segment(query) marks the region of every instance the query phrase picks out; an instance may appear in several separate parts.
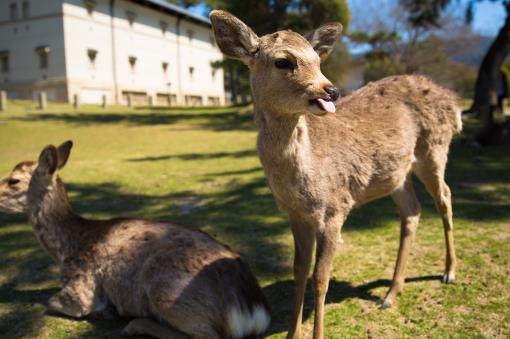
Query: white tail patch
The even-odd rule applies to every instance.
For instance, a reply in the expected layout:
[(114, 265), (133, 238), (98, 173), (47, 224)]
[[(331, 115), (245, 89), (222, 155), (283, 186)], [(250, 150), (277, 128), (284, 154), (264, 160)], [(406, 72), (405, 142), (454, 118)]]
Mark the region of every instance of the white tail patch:
[(232, 308), (229, 312), (227, 316), (228, 325), (230, 329), (231, 336), (234, 338), (242, 338), (249, 335), (260, 335), (266, 330), (270, 322), (270, 317), (265, 307), (261, 305), (256, 305), (251, 314), (247, 311), (243, 311), (237, 308)]
[(456, 117), (457, 119), (456, 132), (459, 133), (462, 131), (463, 124), (462, 117), (462, 111), (459, 109), (457, 112)]

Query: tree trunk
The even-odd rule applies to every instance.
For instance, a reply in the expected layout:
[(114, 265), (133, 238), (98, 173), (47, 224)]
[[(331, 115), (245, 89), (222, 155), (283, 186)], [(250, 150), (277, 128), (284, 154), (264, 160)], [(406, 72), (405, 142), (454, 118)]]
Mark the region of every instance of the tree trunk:
[(501, 134), (501, 125), (495, 122), (495, 117), (497, 101), (496, 85), (501, 66), (510, 52), (510, 1), (504, 1), (503, 4), (506, 10), (507, 14), (504, 25), (500, 30), (495, 40), (494, 40), (485, 56), (479, 69), (475, 87), (475, 97), (470, 111), (475, 112), (482, 122), (482, 126), (475, 139), (478, 142), (483, 145), (494, 143), (498, 138), (498, 134)]
[(231, 95), (231, 104), (236, 105), (238, 104), (237, 90), (236, 85), (234, 74), (235, 71), (233, 66), (229, 64), (228, 67), (228, 74), (229, 84)]

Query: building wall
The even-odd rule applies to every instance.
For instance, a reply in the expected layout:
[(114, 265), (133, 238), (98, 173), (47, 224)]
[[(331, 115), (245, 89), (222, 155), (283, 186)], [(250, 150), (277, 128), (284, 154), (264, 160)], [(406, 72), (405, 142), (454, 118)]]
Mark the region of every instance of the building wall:
[[(116, 63), (117, 76), (121, 100), (125, 101), (126, 97), (122, 96), (122, 92), (148, 93), (146, 95), (155, 95), (159, 93), (170, 93), (179, 97), (179, 103), (181, 103), (178, 87), (178, 75), (176, 35), (176, 18), (132, 3), (127, 1), (117, 0), (117, 4), (114, 23), (115, 29)], [(136, 15), (132, 25), (130, 25), (126, 14), (129, 10)], [(129, 57), (136, 57), (136, 64), (132, 67), (129, 62)], [(164, 33), (160, 26), (160, 22), (168, 23)], [(169, 64), (165, 75), (162, 65), (163, 61)]]
[[(210, 63), (222, 59), (222, 54), (215, 45), (215, 41), (211, 30), (205, 28), (187, 21), (182, 21), (180, 29), (181, 33), (179, 37), (180, 50), (182, 67), (181, 81), (182, 85), (182, 92), (186, 95), (203, 96), (204, 104), (206, 101), (206, 96), (214, 95), (222, 97), (222, 104), (224, 104), (224, 95), (223, 72), (221, 69), (214, 71)], [(190, 40), (188, 36), (189, 31), (193, 32), (193, 38)], [(194, 70), (190, 74), (190, 68)]]
[[(196, 24), (185, 19), (178, 20), (176, 16), (123, 0), (115, 0), (114, 19), (111, 21), (109, 0), (96, 0), (96, 6), (90, 14), (87, 10), (83, 0), (29, 0), (31, 14), (29, 19), (12, 21), (10, 17), (10, 4), (16, 1), (21, 16), (22, 3), (27, 0), (0, 0), (0, 52), (8, 50), (10, 67), (7, 74), (0, 73), (0, 87), (8, 89), (9, 97), (18, 98), (34, 96), (39, 89), (47, 89), (49, 100), (72, 101), (76, 94), (82, 103), (100, 103), (104, 95), (109, 103), (117, 102), (125, 104), (129, 96), (135, 104), (148, 103), (150, 96), (155, 104), (167, 104), (169, 99), (174, 104), (224, 104), (223, 70), (212, 71), (210, 63), (223, 57), (214, 43), (211, 28), (206, 25)], [(47, 69), (39, 69), (36, 46), (48, 46), (50, 51), (48, 57), (49, 64)], [(96, 51), (95, 61), (90, 61), (90, 51)], [(128, 19), (132, 12), (135, 16), (132, 26)], [(130, 56), (137, 59), (133, 67), (129, 61)], [(161, 22), (168, 25), (163, 33)], [(168, 64), (166, 73), (163, 69), (163, 62)]]
[[(33, 0), (0, 0), (0, 51), (8, 53), (9, 65), (8, 73), (0, 71), (0, 88), (7, 90), (10, 98), (35, 98), (40, 90), (47, 91), (48, 99), (62, 101), (66, 100), (65, 71), (65, 59), (63, 33), (62, 8), (60, 0), (47, 0), (43, 1)], [(45, 46), (49, 47), (48, 60), (48, 67), (43, 70), (40, 66), (39, 56), (35, 48)], [(29, 15), (26, 19), (22, 17), (22, 7), (24, 2), (29, 3)], [(10, 7), (13, 3), (17, 5), (17, 19), (11, 21), (11, 14)]]
[[(177, 36), (178, 18), (125, 0), (117, 0), (114, 9), (114, 18), (112, 23), (108, 0), (96, 0), (97, 5), (91, 16), (85, 9), (81, 0), (68, 0), (64, 5), (64, 25), (70, 100), (74, 94), (79, 94), (82, 102), (99, 102), (104, 94), (111, 103), (116, 101), (126, 104), (128, 92), (136, 104), (148, 103), (150, 97), (154, 98), (152, 102), (161, 104), (173, 97), (172, 103), (187, 105), (186, 96), (200, 96), (203, 105), (209, 103), (208, 97), (218, 98), (220, 104), (224, 104), (223, 74), (221, 70), (217, 71), (213, 80), (210, 62), (221, 59), (221, 52), (216, 48), (211, 46), (211, 29), (203, 25), (194, 24), (184, 20), (180, 21), (181, 37)], [(97, 51), (96, 62), (92, 65), (87, 53), (90, 48)], [(129, 57), (137, 58), (133, 66), (129, 61)], [(134, 19), (131, 25), (127, 17), (134, 14)], [(193, 67), (193, 76), (189, 75), (189, 67)], [(193, 39), (188, 38), (188, 31), (192, 31)], [(167, 23), (163, 33), (161, 22)], [(167, 71), (163, 70), (163, 63), (167, 63)], [(115, 55), (111, 55), (113, 46)]]
[[(83, 103), (100, 103), (104, 94), (107, 98), (108, 103), (114, 102), (113, 82), (112, 52), (109, 8), (108, 1), (98, 1), (95, 10), (89, 15), (81, 0), (74, 0), (63, 3), (63, 16), (65, 51), (67, 61), (66, 68), (69, 95), (68, 100), (72, 101), (76, 93)], [(97, 51), (94, 63), (90, 60), (88, 54), (88, 50)]]

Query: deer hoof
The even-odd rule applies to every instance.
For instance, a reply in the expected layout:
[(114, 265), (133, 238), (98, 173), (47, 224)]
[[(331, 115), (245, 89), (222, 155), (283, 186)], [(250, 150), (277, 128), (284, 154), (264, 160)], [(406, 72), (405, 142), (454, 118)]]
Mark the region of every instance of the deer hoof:
[(443, 275), (442, 282), (445, 284), (454, 284), (456, 280), (455, 279), (455, 274), (453, 273), (446, 273)]
[(382, 310), (387, 309), (392, 307), (392, 302), (388, 300), (385, 300), (382, 304), (380, 308)]

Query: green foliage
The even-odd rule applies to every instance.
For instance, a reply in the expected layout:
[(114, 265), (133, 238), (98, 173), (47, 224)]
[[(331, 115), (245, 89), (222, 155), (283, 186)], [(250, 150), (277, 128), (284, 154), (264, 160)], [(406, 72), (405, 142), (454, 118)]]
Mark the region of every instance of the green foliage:
[(238, 17), (250, 26), (257, 34), (261, 35), (284, 29), (291, 29), (301, 33), (304, 33), (317, 27), (324, 23), (334, 21), (341, 22), (346, 31), (350, 20), (350, 13), (346, 0), (281, 0), (277, 1), (269, 0), (207, 0), (206, 3), (211, 8), (227, 10)]
[(446, 46), (447, 42), (436, 36), (432, 35), (424, 39), (418, 40), (411, 43), (402, 40), (397, 32), (377, 31), (372, 33), (364, 32), (353, 32), (348, 35), (353, 42), (370, 44), (371, 50), (364, 55), (366, 64), (363, 74), (365, 82), (378, 80), (386, 76), (403, 74), (416, 73), (426, 75), (438, 82), (457, 91), (462, 97), (472, 97), (474, 85), (476, 78), (476, 71), (474, 67), (453, 61), (446, 52)]
[(477, 72), (474, 66), (456, 62), (449, 57), (445, 51), (447, 42), (440, 38), (435, 36), (430, 37), (417, 43), (414, 54), (408, 63), (407, 67), (418, 73), (426, 75), (433, 79), (437, 82), (456, 91), (460, 96), (465, 97), (472, 98), (474, 93), (474, 86), (476, 79)]
[(327, 22), (340, 22), (344, 27), (344, 31), (345, 33), (348, 29), (350, 18), (350, 13), (347, 2), (343, 0), (305, 0), (301, 1), (297, 1), (295, 5), (291, 6), (284, 24), (284, 28), (289, 28), (302, 33), (312, 30)]
[(475, 67), (457, 63), (458, 64), (454, 64), (450, 70), (450, 73), (453, 74), (452, 78), (453, 82), (451, 88), (455, 90), (461, 97), (468, 98), (473, 98), (477, 74), (477, 70)]
[(371, 58), (367, 64), (364, 70), (363, 74), (365, 82), (375, 81), (388, 76), (394, 75), (405, 74), (405, 66), (401, 63), (394, 60), (388, 56), (383, 56), (376, 58)]
[(370, 50), (364, 56), (366, 64), (363, 73), (365, 82), (378, 80), (384, 77), (393, 75), (404, 74), (406, 70), (405, 64), (398, 58), (398, 54), (402, 41), (400, 36), (397, 32), (380, 30), (371, 33), (367, 32), (356, 31), (349, 34), (350, 41), (357, 43), (370, 45)]
[(340, 42), (335, 45), (333, 50), (327, 60), (321, 65), (321, 69), (324, 75), (337, 86), (341, 87), (345, 80), (347, 73), (348, 68), (351, 61), (351, 56), (345, 44)]
[(372, 49), (381, 49), (386, 45), (392, 43), (398, 42), (402, 40), (400, 35), (394, 31), (377, 31), (373, 33), (357, 31), (349, 33), (349, 37), (353, 42), (360, 43), (366, 43), (371, 45)]
[(442, 12), (450, 2), (452, 0), (400, 0), (401, 4), (408, 13), (409, 14), (408, 19), (410, 23), (414, 26), (421, 27), (439, 27), (439, 20)]

